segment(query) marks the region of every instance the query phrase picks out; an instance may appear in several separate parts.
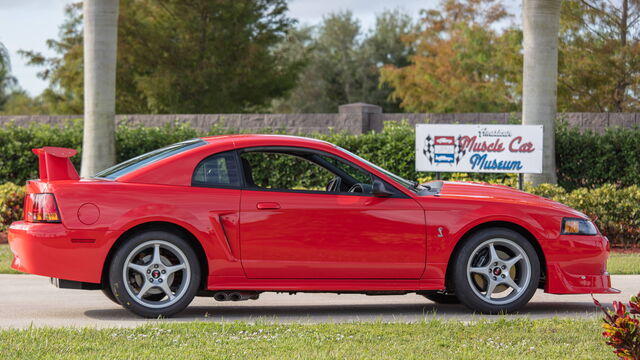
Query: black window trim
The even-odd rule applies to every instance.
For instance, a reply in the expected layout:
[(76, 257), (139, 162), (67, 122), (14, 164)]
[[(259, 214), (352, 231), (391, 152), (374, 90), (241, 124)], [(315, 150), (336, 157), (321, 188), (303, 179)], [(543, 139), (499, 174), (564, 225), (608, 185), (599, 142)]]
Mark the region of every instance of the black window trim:
[[(195, 167), (192, 173), (191, 182), (191, 187), (206, 188), (211, 188), (234, 189), (239, 190), (243, 188), (245, 183), (244, 176), (239, 158), (238, 152), (234, 149), (230, 150), (227, 150), (208, 155), (200, 161), (198, 163)], [(217, 156), (224, 153), (228, 153), (232, 154), (235, 163), (239, 173), (238, 178), (238, 185), (210, 185), (198, 183), (194, 183), (195, 174), (201, 163), (202, 163), (213, 157)]]
[[(319, 150), (304, 147), (290, 146), (283, 146), (278, 145), (274, 146), (258, 146), (236, 149), (236, 159), (241, 167), (240, 170), (241, 185), (243, 190), (260, 191), (288, 193), (304, 193), (313, 194), (338, 195), (372, 197), (376, 196), (372, 194), (341, 192), (329, 192), (321, 190), (306, 190), (284, 189), (273, 189), (258, 187), (251, 187), (247, 186), (244, 169), (240, 160), (240, 155), (245, 152), (281, 152), (286, 153), (298, 151), (307, 152), (328, 157), (333, 158), (357, 169), (371, 176), (372, 180), (378, 180), (383, 182), (387, 186), (391, 187), (393, 194), (387, 198), (411, 198), (395, 186), (375, 175), (369, 171), (339, 156)], [(324, 165), (316, 164), (326, 169)], [(335, 174), (334, 171), (327, 170)], [(296, 155), (288, 154), (294, 156)]]

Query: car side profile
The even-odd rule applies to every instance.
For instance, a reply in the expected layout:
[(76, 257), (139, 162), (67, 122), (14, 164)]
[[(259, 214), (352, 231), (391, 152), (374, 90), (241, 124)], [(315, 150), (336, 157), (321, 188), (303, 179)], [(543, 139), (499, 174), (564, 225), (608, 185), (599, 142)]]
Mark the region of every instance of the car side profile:
[(614, 293), (606, 267), (610, 243), (584, 214), (561, 204), (507, 187), (486, 184), (436, 181), (420, 185), (391, 173), (335, 145), (315, 139), (280, 135), (228, 135), (193, 139), (162, 148), (113, 166), (90, 178), (80, 179), (69, 159), (75, 150), (49, 147), (33, 150), (39, 158), (40, 179), (27, 181), (24, 220), (12, 223), (7, 237), (14, 256), (12, 267), (18, 271), (50, 277), (57, 287), (103, 291), (108, 298), (136, 314), (147, 317), (170, 316), (183, 310), (197, 296), (207, 296), (219, 301), (257, 299), (262, 291), (359, 293), (373, 295), (418, 293), (438, 303), (460, 302), (472, 310), (484, 313), (512, 312), (522, 308), (539, 288), (551, 294)]

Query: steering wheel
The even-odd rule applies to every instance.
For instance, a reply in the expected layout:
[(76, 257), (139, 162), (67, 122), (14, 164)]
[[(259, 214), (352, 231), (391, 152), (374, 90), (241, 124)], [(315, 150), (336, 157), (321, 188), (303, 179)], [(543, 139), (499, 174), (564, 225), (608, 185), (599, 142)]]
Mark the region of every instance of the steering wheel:
[(326, 191), (329, 192), (340, 192), (341, 184), (342, 180), (338, 175), (331, 180), (329, 182), (326, 186)]
[(354, 185), (349, 188), (348, 192), (353, 193), (364, 193), (364, 188), (362, 184), (360, 183), (355, 183)]

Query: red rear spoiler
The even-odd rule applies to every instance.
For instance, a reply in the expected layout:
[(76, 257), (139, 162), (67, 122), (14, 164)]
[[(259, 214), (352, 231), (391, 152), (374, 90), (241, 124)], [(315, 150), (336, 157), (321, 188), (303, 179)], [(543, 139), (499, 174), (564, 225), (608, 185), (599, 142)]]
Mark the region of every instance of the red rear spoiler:
[(45, 147), (38, 149), (31, 149), (39, 158), (39, 174), (41, 181), (66, 180), (77, 180), (80, 178), (78, 174), (70, 160), (70, 157), (76, 155), (77, 151), (73, 149), (54, 147)]

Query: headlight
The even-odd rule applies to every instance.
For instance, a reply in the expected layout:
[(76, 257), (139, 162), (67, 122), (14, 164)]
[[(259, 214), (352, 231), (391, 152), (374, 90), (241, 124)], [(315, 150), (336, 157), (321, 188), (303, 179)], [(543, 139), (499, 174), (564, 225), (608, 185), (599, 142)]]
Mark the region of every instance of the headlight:
[(562, 223), (561, 234), (574, 235), (597, 235), (597, 230), (594, 224), (590, 221), (585, 219), (577, 218), (563, 218)]

